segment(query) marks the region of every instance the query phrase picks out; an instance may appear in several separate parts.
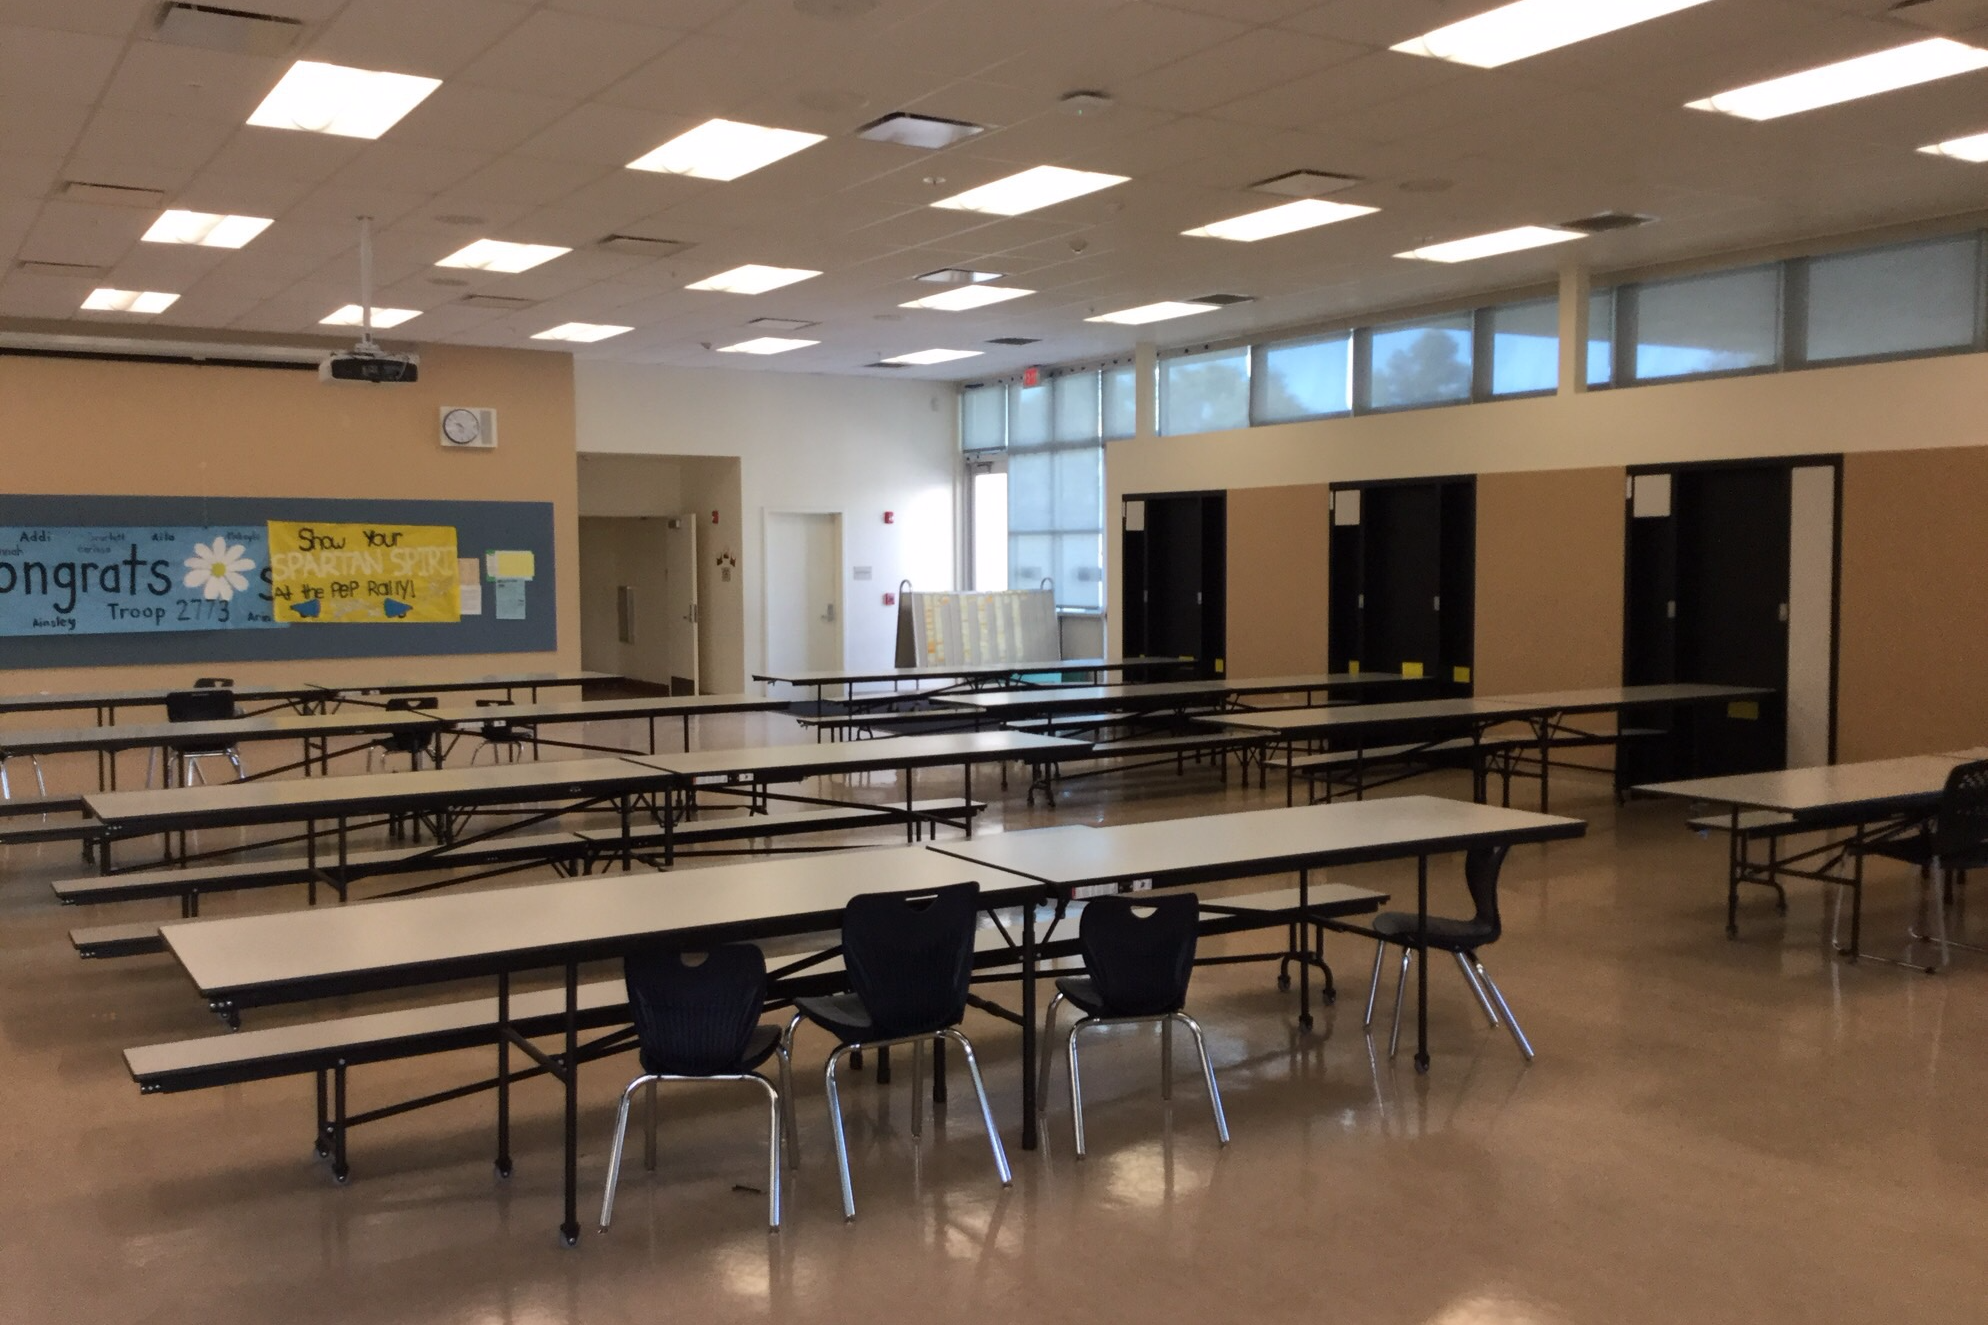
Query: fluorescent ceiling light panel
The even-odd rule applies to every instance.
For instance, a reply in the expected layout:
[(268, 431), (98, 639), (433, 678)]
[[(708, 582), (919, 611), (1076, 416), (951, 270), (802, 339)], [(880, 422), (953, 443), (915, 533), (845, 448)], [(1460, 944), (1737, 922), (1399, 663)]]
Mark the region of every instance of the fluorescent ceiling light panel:
[(984, 352), (936, 348), (883, 358), (881, 363), (922, 366), (937, 364), (981, 355)]
[(273, 222), (268, 218), (204, 213), (175, 209), (164, 211), (142, 237), (145, 242), (184, 244), (235, 249), (243, 247)]
[(377, 139), (441, 85), (441, 80), (387, 72), (374, 71), (312, 61), (296, 61), (247, 120), (248, 125), (331, 134), (362, 139)]
[(756, 264), (746, 264), (691, 284), (685, 288), (695, 290), (706, 290), (748, 295), (763, 293), (820, 275), (820, 271), (778, 267)]
[(1304, 199), (1255, 211), (1182, 232), (1184, 236), (1213, 238), (1241, 242), (1253, 242), (1374, 213), (1380, 209), (1368, 206), (1332, 202), (1319, 199)]
[[(375, 329), (386, 329), (394, 327), (420, 315), (421, 310), (373, 307), (371, 311), (371, 326)], [(320, 325), (343, 326), (362, 326), (361, 306), (349, 303), (322, 319)]]
[(130, 291), (111, 288), (99, 288), (92, 291), (82, 303), (81, 309), (91, 311), (113, 311), (147, 315), (161, 313), (180, 297), (174, 293), (150, 291)]
[(1033, 294), (1034, 290), (979, 284), (956, 287), (936, 294), (900, 304), (902, 308), (944, 311), (963, 311), (999, 303)]
[(1397, 52), (1444, 60), (1482, 68), (1494, 68), (1702, 4), (1708, 0), (1516, 0), (1512, 2), (1432, 31), (1390, 48)]
[(805, 339), (774, 337), (769, 336), (756, 338), (717, 348), (717, 352), (759, 355), (774, 355), (817, 345), (820, 341)]
[(534, 334), (532, 339), (538, 339), (584, 343), (591, 343), (629, 332), (634, 329), (628, 326), (605, 324), (592, 324), (581, 322), (568, 322)]
[(1758, 122), (1870, 96), (1988, 67), (1988, 51), (1945, 38), (1932, 38), (1743, 87), (1687, 104), (1688, 108), (1718, 112)]
[(1917, 150), (1923, 153), (1977, 163), (1988, 162), (1988, 132), (1952, 139), (1922, 147)]
[(1464, 262), (1585, 238), (1582, 231), (1540, 226), (1522, 226), (1506, 230), (1432, 245), (1396, 254), (1395, 257), (1446, 263)]
[(715, 118), (672, 139), (629, 164), (628, 168), (721, 181), (731, 181), (824, 140), (825, 135), (761, 126)]
[(1085, 321), (1129, 325), (1138, 325), (1213, 311), (1219, 306), (1212, 304), (1176, 301), (1164, 301), (1086, 318)]
[(547, 245), (516, 243), (487, 239), (480, 239), (437, 261), (438, 266), (473, 269), (508, 274), (523, 272), (571, 251), (569, 248)]
[(1130, 177), (1051, 166), (1038, 166), (933, 203), (935, 207), (1008, 216), (1021, 214), (1125, 182)]

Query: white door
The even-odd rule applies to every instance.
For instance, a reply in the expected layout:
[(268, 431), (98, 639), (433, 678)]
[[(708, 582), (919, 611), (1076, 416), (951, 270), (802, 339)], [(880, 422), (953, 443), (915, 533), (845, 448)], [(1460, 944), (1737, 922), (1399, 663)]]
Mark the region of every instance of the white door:
[(766, 536), (766, 641), (768, 670), (776, 673), (836, 668), (842, 664), (840, 583), (841, 579), (840, 516), (835, 514), (768, 512)]
[(697, 590), (697, 521), (694, 514), (668, 518), (663, 537), (665, 642), (666, 666), (673, 694), (694, 694), (698, 693), (699, 609)]

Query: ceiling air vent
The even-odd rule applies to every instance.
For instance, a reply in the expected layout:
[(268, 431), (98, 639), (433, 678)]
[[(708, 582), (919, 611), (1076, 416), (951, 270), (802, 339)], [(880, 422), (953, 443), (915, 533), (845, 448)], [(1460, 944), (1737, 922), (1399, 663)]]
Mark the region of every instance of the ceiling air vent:
[(902, 363), (886, 362), (882, 360), (862, 365), (866, 368), (893, 370), (900, 370), (914, 366)]
[(1560, 228), (1579, 231), (1591, 235), (1638, 227), (1654, 222), (1657, 218), (1653, 216), (1610, 211), (1600, 213), (1584, 218), (1562, 222)]
[(748, 326), (766, 331), (800, 331), (816, 326), (817, 322), (803, 320), (768, 317), (760, 317), (749, 320)]
[(1021, 346), (1038, 343), (1042, 338), (1015, 336), (1004, 336), (989, 339), (986, 343), (1008, 346)]
[(918, 275), (915, 279), (925, 282), (949, 285), (959, 285), (979, 283), (1001, 279), (1001, 273), (959, 268), (940, 268)]
[(856, 137), (930, 150), (942, 149), (983, 133), (985, 126), (946, 118), (902, 112), (895, 112), (865, 124), (856, 131)]
[(299, 43), (306, 27), (300, 19), (223, 7), (170, 0), (159, 7), (154, 27), (160, 41), (244, 55), (269, 57), (285, 54)]
[(471, 294), (456, 301), (459, 305), (492, 310), (513, 311), (534, 307), (538, 301), (519, 297), (485, 294)]
[(1362, 177), (1334, 172), (1297, 170), (1255, 182), (1247, 187), (1252, 190), (1290, 198), (1315, 198), (1338, 192), (1363, 182)]
[(1185, 302), (1223, 307), (1256, 301), (1254, 296), (1230, 293), (1216, 293), (1191, 298)]
[(90, 279), (100, 279), (108, 274), (108, 267), (92, 264), (29, 260), (22, 260), (16, 264), (18, 270), (35, 275)]
[(694, 246), (692, 242), (618, 233), (613, 233), (597, 241), (596, 247), (615, 252), (653, 258), (663, 258), (677, 255)]
[(162, 207), (165, 198), (164, 190), (132, 186), (70, 180), (62, 185), (60, 196), (68, 201), (148, 208)]

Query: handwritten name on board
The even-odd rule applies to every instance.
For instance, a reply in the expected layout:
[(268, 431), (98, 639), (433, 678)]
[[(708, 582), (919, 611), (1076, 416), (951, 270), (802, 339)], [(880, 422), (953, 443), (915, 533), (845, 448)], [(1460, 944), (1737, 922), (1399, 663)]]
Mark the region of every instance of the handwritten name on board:
[(262, 628), (280, 624), (273, 619), (266, 530), (255, 525), (239, 527), (0, 527), (0, 636), (47, 636)]
[(369, 622), (454, 622), (459, 620), (457, 536), (454, 527), (347, 523), (269, 521), (267, 528), (275, 619), (281, 622), (338, 623)]

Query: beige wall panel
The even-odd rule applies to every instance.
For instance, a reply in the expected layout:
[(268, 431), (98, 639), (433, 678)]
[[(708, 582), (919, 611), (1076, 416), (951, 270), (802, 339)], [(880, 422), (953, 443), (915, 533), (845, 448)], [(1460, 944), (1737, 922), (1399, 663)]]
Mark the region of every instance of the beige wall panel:
[(1236, 489), (1227, 493), (1227, 673), (1239, 679), (1323, 672), (1327, 665), (1329, 490), (1324, 484), (1285, 487)]
[(1481, 475), (1477, 484), (1475, 692), (1490, 695), (1620, 684), (1621, 677), (1626, 471), (1617, 467)]
[(1838, 758), (1847, 761), (1988, 745), (1988, 576), (1980, 571), (1979, 552), (1988, 515), (1988, 449), (1965, 448), (1851, 455), (1845, 458), (1839, 646)]
[[(381, 498), (552, 501), (554, 508), (559, 613), (558, 648), (551, 652), (335, 660), (332, 664), (285, 660), (230, 663), (230, 674), (265, 682), (310, 678), (368, 681), (424, 676), (449, 677), (579, 666), (578, 544), (572, 359), (566, 354), (435, 345), (422, 348), (421, 381), (412, 385), (324, 384), (313, 372), (0, 355), (0, 455), (4, 455), (6, 491), (27, 494)], [(190, 666), (172, 665), (0, 671), (0, 687), (59, 690), (181, 684)], [(443, 404), (495, 408), (500, 446), (493, 451), (447, 452), (439, 444), (439, 409)]]

